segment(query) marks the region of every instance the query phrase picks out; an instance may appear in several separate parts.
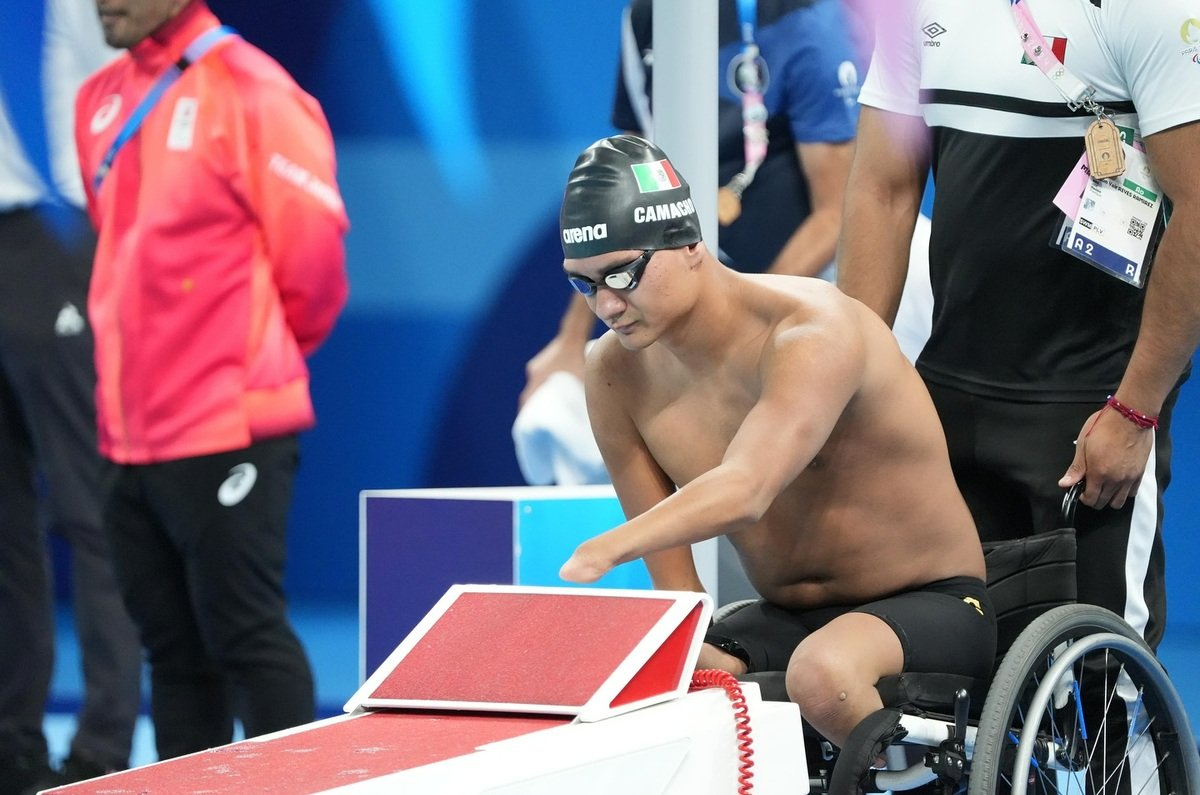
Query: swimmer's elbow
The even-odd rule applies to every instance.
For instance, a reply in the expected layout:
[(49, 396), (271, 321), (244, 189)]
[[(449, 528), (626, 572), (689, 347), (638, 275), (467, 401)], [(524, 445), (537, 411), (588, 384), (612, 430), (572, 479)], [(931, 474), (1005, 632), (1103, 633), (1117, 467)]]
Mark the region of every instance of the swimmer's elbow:
[(738, 469), (727, 471), (723, 486), (726, 521), (731, 533), (752, 526), (760, 521), (773, 502), (776, 496), (765, 481), (754, 473)]

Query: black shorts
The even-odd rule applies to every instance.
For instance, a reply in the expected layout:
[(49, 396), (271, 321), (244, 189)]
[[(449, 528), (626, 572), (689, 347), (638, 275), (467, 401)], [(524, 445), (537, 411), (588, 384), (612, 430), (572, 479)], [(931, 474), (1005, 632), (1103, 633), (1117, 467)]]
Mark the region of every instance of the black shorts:
[(792, 610), (761, 600), (745, 607), (710, 628), (706, 641), (733, 651), (747, 663), (750, 672), (786, 670), (794, 649), (807, 637), (837, 617), (854, 612), (876, 616), (888, 624), (900, 640), (904, 655), (903, 672), (946, 673), (981, 678), (991, 676), (996, 646), (996, 621), (985, 583), (975, 577), (956, 577), (930, 583), (917, 589), (898, 593), (861, 605), (823, 607), (806, 610)]

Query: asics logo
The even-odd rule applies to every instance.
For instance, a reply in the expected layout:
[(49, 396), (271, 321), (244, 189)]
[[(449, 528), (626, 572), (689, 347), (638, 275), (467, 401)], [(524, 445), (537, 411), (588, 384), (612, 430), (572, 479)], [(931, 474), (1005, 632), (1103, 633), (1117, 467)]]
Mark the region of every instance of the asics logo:
[(227, 477), (220, 486), (217, 493), (218, 502), (224, 507), (231, 507), (241, 502), (251, 491), (257, 480), (257, 469), (253, 463), (241, 463), (230, 469)]
[(122, 104), (122, 100), (120, 95), (114, 94), (106, 98), (103, 103), (97, 110), (93, 116), (90, 123), (90, 132), (94, 135), (100, 133), (105, 129), (115, 120)]

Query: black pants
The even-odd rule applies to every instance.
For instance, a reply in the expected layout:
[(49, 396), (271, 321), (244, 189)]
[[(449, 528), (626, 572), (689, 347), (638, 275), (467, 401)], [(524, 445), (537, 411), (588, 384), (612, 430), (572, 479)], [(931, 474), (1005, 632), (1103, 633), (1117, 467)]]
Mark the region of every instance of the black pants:
[[(1102, 403), (1027, 403), (980, 397), (930, 382), (929, 390), (945, 428), (954, 475), (984, 541), (1010, 539), (1061, 526), (1059, 514), (1064, 491), (1056, 484), (1074, 458), (1074, 441), (1086, 420)], [(1140, 487), (1123, 508), (1094, 510), (1080, 504), (1076, 513), (1078, 602), (1103, 606), (1121, 616), (1155, 648), (1163, 636), (1166, 619), (1165, 564), (1162, 536), (1162, 496), (1170, 479), (1170, 417), (1179, 392), (1176, 387), (1161, 411), (1152, 454)]]
[(299, 454), (295, 435), (257, 442), (245, 449), (149, 465), (116, 467), (105, 514), (122, 590), (141, 633), (151, 669), (151, 707), (159, 758), (169, 758), (230, 742), (236, 716), (248, 737), (310, 722), (315, 714), (313, 677), (307, 656), (290, 624), (283, 585), (286, 548), (286, 520)]
[(54, 661), (54, 616), (45, 529), (65, 538), (70, 544), (74, 619), (81, 652), (84, 692), (71, 752), (110, 767), (126, 767), (141, 699), (141, 652), (135, 629), (121, 602), (101, 521), (100, 475), (103, 464), (95, 445), (93, 341), (86, 319), (86, 296), (95, 240), (85, 214), (72, 208), (44, 208), (0, 214), (0, 754), (41, 757), (47, 754), (42, 725)]
[[(1064, 491), (1056, 484), (1074, 458), (1074, 442), (1088, 417), (1103, 405), (1103, 399), (1089, 403), (1021, 402), (982, 397), (926, 382), (945, 428), (954, 475), (984, 541), (1010, 539), (1061, 526), (1060, 511)], [(1165, 562), (1162, 535), (1162, 496), (1170, 480), (1171, 441), (1170, 420), (1179, 391), (1176, 386), (1162, 408), (1150, 458), (1138, 489), (1121, 509), (1091, 509), (1080, 504), (1075, 513), (1078, 601), (1107, 608), (1125, 619), (1155, 649), (1162, 638), (1166, 622)], [(1089, 736), (1109, 738), (1108, 769), (1112, 771), (1125, 749), (1125, 722), (1121, 713), (1105, 702), (1101, 686), (1107, 676), (1110, 683), (1118, 672), (1099, 663), (1088, 671), (1081, 696), (1086, 720), (1093, 726)], [(1107, 733), (1097, 734), (1097, 721), (1106, 713), (1109, 721)], [(1116, 791), (1129, 792), (1128, 775)]]

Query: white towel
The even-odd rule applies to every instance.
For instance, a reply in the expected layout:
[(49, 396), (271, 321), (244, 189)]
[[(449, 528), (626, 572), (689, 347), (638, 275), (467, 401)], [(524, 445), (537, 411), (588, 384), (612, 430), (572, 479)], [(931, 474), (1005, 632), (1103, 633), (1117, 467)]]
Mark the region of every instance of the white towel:
[(517, 415), (512, 428), (512, 434), (517, 458), (523, 476), (529, 485), (580, 485), (609, 483), (609, 477), (592, 433), (587, 415), (583, 383), (576, 375), (565, 371), (555, 371), (533, 393)]

